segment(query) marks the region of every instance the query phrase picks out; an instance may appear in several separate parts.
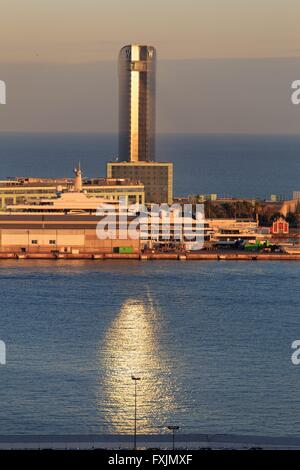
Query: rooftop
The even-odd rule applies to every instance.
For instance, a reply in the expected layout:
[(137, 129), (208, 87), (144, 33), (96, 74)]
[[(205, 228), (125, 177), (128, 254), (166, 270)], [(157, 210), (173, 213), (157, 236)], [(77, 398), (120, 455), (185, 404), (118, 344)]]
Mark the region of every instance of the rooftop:
[[(71, 187), (74, 181), (73, 178), (64, 177), (62, 178), (50, 178), (28, 177), (16, 177), (14, 178), (8, 178), (5, 180), (0, 180), (0, 188), (27, 187), (39, 187), (43, 186), (50, 187), (62, 186)], [(83, 186), (101, 186), (105, 187), (118, 186), (144, 186), (140, 181), (123, 178), (107, 178), (103, 177), (87, 178), (82, 178)]]

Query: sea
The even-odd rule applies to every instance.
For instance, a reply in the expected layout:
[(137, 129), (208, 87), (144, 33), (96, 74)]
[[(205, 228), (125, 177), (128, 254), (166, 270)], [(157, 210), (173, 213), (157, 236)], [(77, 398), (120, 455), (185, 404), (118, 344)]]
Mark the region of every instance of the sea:
[[(0, 339), (6, 344), (6, 365), (0, 365), (0, 435), (107, 434), (131, 434), (134, 426), (134, 383), (131, 375), (141, 378), (137, 384), (137, 431), (143, 434), (164, 434), (168, 425), (178, 425), (182, 434), (203, 433), (209, 435), (224, 434), (268, 436), (300, 436), (300, 366), (292, 363), (293, 342), (300, 339), (300, 271), (298, 262), (254, 261), (250, 262), (234, 261), (68, 261), (0, 260)], [(300, 137), (210, 136), (160, 136), (158, 140), (158, 159), (175, 162), (175, 194), (206, 193), (264, 198), (273, 193), (289, 196), (293, 190), (299, 190), (300, 163)], [(35, 176), (71, 176), (72, 169), (79, 159), (86, 176), (102, 176), (105, 172), (105, 162), (115, 156), (117, 144), (116, 135), (36, 135), (6, 134), (0, 136), (0, 176), (30, 175)]]
[[(178, 196), (189, 194), (216, 194), (223, 196), (269, 198), (272, 193), (287, 198), (291, 197), (292, 192), (300, 189), (300, 136), (210, 135), (180, 135), (157, 135), (157, 161), (170, 161), (174, 163), (174, 193)], [(0, 134), (0, 178), (19, 176), (72, 176), (73, 167), (80, 161), (85, 176), (106, 176), (106, 161), (113, 161), (117, 158), (118, 144), (116, 134)]]

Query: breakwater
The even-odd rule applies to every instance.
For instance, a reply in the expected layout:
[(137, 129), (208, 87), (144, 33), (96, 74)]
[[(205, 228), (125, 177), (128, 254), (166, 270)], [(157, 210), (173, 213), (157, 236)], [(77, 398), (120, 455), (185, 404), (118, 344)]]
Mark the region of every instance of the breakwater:
[(48, 253), (14, 253), (2, 252), (0, 255), (0, 260), (13, 259), (36, 259), (57, 260), (61, 259), (68, 260), (137, 260), (145, 261), (150, 260), (177, 260), (181, 261), (204, 260), (217, 260), (224, 261), (228, 260), (245, 261), (268, 261), (272, 260), (277, 261), (300, 261), (300, 254), (274, 253), (218, 253), (214, 252), (192, 253), (149, 253), (145, 254), (133, 253), (128, 254), (112, 253), (61, 253), (55, 254), (47, 252)]

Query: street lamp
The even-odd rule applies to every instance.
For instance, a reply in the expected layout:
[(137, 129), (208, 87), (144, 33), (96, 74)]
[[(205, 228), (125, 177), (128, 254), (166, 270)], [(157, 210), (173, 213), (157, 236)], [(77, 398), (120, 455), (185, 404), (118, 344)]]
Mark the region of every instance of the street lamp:
[(134, 420), (134, 450), (136, 450), (136, 443), (137, 425), (137, 381), (141, 380), (140, 379), (140, 377), (137, 377), (132, 375), (131, 377), (134, 382), (135, 386), (135, 403)]
[(167, 426), (168, 429), (172, 431), (172, 436), (173, 448), (173, 452), (175, 449), (175, 431), (178, 431), (180, 427), (178, 426)]

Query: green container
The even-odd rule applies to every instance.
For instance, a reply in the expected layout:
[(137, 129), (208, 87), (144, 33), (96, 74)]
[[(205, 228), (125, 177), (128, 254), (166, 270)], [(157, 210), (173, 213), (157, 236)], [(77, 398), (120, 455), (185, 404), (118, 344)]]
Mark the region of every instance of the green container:
[(133, 251), (133, 247), (119, 247), (119, 253), (122, 254), (129, 254), (133, 253), (134, 249)]
[(245, 246), (244, 244), (244, 249), (247, 251), (257, 251), (259, 249), (258, 245), (254, 244), (246, 244)]

